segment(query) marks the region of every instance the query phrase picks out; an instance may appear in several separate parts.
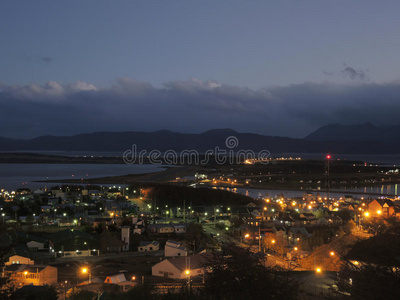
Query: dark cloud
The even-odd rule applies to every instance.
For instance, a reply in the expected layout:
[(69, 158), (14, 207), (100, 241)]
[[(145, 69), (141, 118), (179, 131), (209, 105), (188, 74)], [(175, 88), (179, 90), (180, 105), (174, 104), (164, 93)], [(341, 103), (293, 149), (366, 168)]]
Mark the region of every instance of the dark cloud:
[(122, 78), (115, 81), (111, 87), (99, 87), (83, 82), (64, 85), (52, 81), (44, 85), (11, 86), (0, 83), (0, 110), (2, 114), (0, 121), (0, 136), (27, 138), (46, 134), (69, 135), (84, 132), (105, 131), (150, 131), (165, 129), (182, 132), (201, 132), (214, 128), (230, 128), (243, 132), (254, 132), (263, 134), (302, 137), (321, 126), (330, 123), (342, 123), (349, 124), (370, 122), (379, 125), (398, 124), (400, 82), (388, 84), (361, 83), (357, 85), (343, 85), (328, 83), (309, 83), (255, 90), (209, 81), (193, 80), (168, 82), (161, 88), (155, 88), (151, 84), (127, 78)]
[(45, 63), (49, 63), (53, 62), (53, 58), (45, 56), (41, 56), (43, 57), (39, 57), (40, 61)]
[(369, 81), (369, 79), (366, 73), (366, 72), (370, 71), (368, 69), (364, 70), (361, 69), (357, 70), (345, 64), (344, 65), (345, 68), (341, 71), (341, 75), (346, 78), (362, 80), (363, 81)]

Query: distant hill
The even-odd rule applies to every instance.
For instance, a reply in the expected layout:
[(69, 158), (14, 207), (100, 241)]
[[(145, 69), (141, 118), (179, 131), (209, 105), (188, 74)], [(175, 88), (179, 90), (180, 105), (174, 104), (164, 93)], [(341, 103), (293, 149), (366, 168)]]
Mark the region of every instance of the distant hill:
[[(43, 136), (28, 140), (19, 140), (0, 137), (0, 151), (94, 151), (103, 152), (110, 151), (123, 152), (131, 148), (135, 144), (138, 151), (143, 150), (149, 151), (154, 149), (163, 152), (170, 150), (178, 151), (187, 150), (196, 150), (203, 153), (208, 150), (213, 150), (217, 147), (228, 150), (251, 150), (256, 151), (267, 150), (273, 153), (356, 153), (360, 154), (389, 153), (400, 153), (399, 127), (390, 129), (390, 134), (371, 124), (349, 126), (333, 124), (322, 127), (302, 140), (298, 139), (285, 137), (267, 136), (250, 133), (239, 133), (231, 129), (217, 129), (198, 134), (186, 134), (164, 130), (153, 132), (99, 132), (66, 136)], [(224, 141), (231, 136), (236, 137), (239, 143), (232, 148), (227, 148)]]
[(400, 126), (382, 127), (378, 127), (374, 125), (369, 123), (364, 123), (366, 124), (354, 125), (330, 124), (322, 127), (305, 137), (306, 140), (313, 141), (367, 141), (389, 143), (398, 141), (400, 137)]

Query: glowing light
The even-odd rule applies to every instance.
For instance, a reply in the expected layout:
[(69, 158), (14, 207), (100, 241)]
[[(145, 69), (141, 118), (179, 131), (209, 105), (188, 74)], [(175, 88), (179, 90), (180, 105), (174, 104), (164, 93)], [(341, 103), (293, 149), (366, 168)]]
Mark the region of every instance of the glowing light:
[(365, 217), (368, 217), (369, 216), (369, 212), (365, 212), (364, 216), (365, 214)]
[(328, 160), (331, 159), (331, 155), (327, 155), (326, 157)]
[(317, 269), (316, 267), (316, 273), (318, 273), (318, 274), (322, 272), (322, 269), (318, 267)]
[(377, 212), (378, 215), (382, 214), (382, 212), (383, 211), (379, 210)]

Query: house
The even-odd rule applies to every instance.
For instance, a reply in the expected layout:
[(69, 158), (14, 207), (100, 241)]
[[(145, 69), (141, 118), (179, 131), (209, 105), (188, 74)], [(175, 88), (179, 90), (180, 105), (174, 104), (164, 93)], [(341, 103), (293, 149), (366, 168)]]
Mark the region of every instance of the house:
[(395, 215), (395, 207), (394, 202), (388, 199), (376, 199), (369, 203), (368, 208), (368, 212), (369, 212), (371, 216), (377, 216), (381, 215), (384, 217), (389, 217)]
[(117, 217), (121, 217), (122, 215), (122, 209), (120, 205), (118, 203), (114, 202), (106, 202), (104, 205), (104, 211), (109, 214), (110, 217), (112, 218)]
[(195, 255), (184, 257), (168, 258), (158, 263), (152, 267), (152, 274), (153, 276), (169, 278), (180, 279), (185, 279), (189, 277), (193, 277), (198, 276), (204, 274), (205, 270), (204, 266), (207, 260), (206, 254), (195, 254)]
[(135, 286), (135, 283), (132, 281), (127, 281), (124, 273), (120, 273), (108, 276), (107, 276), (104, 282), (106, 284), (115, 284), (121, 286), (123, 291), (125, 291), (134, 286)]
[(172, 224), (172, 225), (174, 228), (175, 233), (179, 234), (184, 233), (186, 233), (186, 226), (182, 224)]
[(174, 233), (175, 231), (174, 227), (172, 225), (168, 224), (151, 224), (147, 226), (147, 230), (151, 232), (152, 233), (167, 234)]
[(343, 221), (341, 217), (334, 215), (330, 216), (328, 216), (324, 217), (328, 223), (328, 225), (342, 225), (343, 223)]
[(288, 234), (288, 238), (291, 243), (297, 244), (299, 240), (307, 239), (308, 238), (312, 236), (312, 234), (308, 233), (308, 231), (303, 227), (292, 227), (291, 229), (290, 227)]
[(36, 252), (40, 250), (48, 250), (46, 249), (45, 248), (45, 244), (44, 242), (40, 242), (32, 240), (28, 242), (27, 241), (27, 246), (29, 249), (29, 251)]
[(9, 257), (7, 262), (5, 262), (5, 265), (19, 264), (32, 265), (34, 264), (34, 260), (31, 260), (30, 258), (18, 255), (13, 255)]
[(314, 214), (309, 212), (304, 212), (300, 214), (300, 218), (304, 218), (308, 220), (314, 220), (315, 218)]
[(138, 248), (139, 253), (140, 252), (157, 251), (159, 250), (159, 242), (155, 241), (150, 242), (148, 241), (140, 241)]
[(63, 256), (63, 253), (69, 253), (68, 256), (75, 252), (82, 256), (89, 252), (89, 249), (99, 249), (99, 242), (98, 238), (88, 233), (79, 230), (69, 229), (64, 229), (66, 230), (59, 231), (55, 233), (49, 234), (49, 245), (53, 248), (52, 253), (56, 252), (59, 256)]
[(183, 246), (182, 243), (175, 241), (169, 240), (166, 242), (165, 249), (165, 257), (183, 256), (187, 256), (188, 252), (186, 248), (186, 247)]
[(13, 264), (6, 267), (4, 272), (9, 275), (12, 283), (17, 287), (28, 285), (34, 285), (36, 286), (57, 284), (57, 268), (52, 266), (41, 265), (23, 264)]

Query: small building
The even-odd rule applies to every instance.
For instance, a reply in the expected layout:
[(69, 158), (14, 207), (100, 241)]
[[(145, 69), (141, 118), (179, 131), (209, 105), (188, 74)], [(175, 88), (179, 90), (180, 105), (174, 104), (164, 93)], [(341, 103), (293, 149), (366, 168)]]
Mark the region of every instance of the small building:
[(124, 273), (119, 273), (113, 275), (107, 276), (104, 282), (106, 284), (115, 284), (122, 287), (122, 290), (125, 291), (134, 286), (135, 286), (135, 283), (132, 281), (127, 281)]
[(128, 226), (123, 226), (121, 229), (121, 240), (124, 244), (123, 248), (122, 246), (122, 251), (129, 251), (130, 233), (130, 227)]
[(158, 263), (152, 267), (152, 274), (153, 276), (169, 278), (180, 279), (184, 279), (189, 277), (193, 277), (203, 275), (206, 271), (204, 266), (207, 259), (206, 254), (197, 254), (187, 257), (183, 257), (169, 258), (162, 261)]
[(34, 264), (34, 260), (31, 260), (30, 258), (18, 255), (12, 255), (12, 257), (11, 255), (6, 263), (5, 261), (5, 265), (19, 264), (32, 265)]
[(183, 246), (181, 242), (174, 241), (170, 240), (169, 239), (166, 243), (165, 248), (165, 257), (185, 256), (187, 256), (188, 252), (186, 248), (186, 247)]
[(167, 234), (174, 233), (175, 231), (174, 227), (172, 225), (168, 224), (151, 224), (147, 226), (147, 230), (151, 232), (152, 233)]
[(159, 242), (155, 241), (149, 242), (151, 241), (140, 241), (138, 248), (138, 251), (141, 252), (158, 251), (159, 249)]
[(183, 224), (172, 224), (172, 225), (174, 228), (175, 233), (179, 234), (186, 233), (186, 226)]
[(37, 286), (57, 284), (57, 268), (52, 266), (40, 265), (16, 264), (5, 267), (5, 273), (9, 275), (12, 284), (17, 287), (21, 287), (27, 285), (33, 285)]

